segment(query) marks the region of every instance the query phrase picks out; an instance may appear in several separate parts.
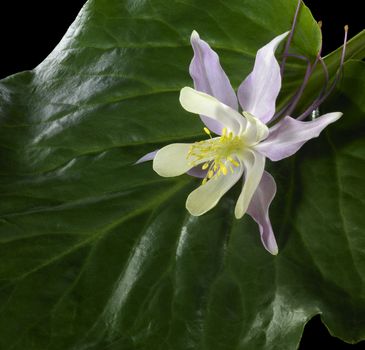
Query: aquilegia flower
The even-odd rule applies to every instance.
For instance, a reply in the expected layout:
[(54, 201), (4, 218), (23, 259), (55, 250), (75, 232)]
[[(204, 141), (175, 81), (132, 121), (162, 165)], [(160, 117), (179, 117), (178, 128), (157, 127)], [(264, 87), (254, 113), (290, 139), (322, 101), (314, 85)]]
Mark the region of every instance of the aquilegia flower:
[[(168, 177), (181, 175), (185, 173), (203, 178), (202, 184), (189, 195), (186, 202), (186, 208), (192, 215), (199, 216), (212, 209), (226, 192), (242, 178), (243, 182), (242, 190), (237, 200), (235, 208), (235, 218), (240, 219), (246, 212), (258, 223), (263, 245), (272, 255), (279, 252), (268, 213), (269, 206), (276, 192), (276, 185), (272, 176), (264, 170), (266, 158), (275, 161), (291, 156), (308, 140), (317, 136), (329, 124), (339, 119), (343, 113), (336, 112), (323, 115), (312, 121), (303, 122), (286, 116), (269, 129), (267, 125), (274, 117), (276, 100), (281, 87), (281, 77), (280, 68), (275, 56), (275, 50), (286, 37), (288, 32), (276, 37), (257, 52), (253, 70), (239, 86), (237, 96), (220, 64), (218, 56), (205, 41), (201, 40), (195, 30), (190, 38), (194, 53), (190, 68), (190, 73), (194, 82), (195, 89), (184, 87), (180, 94), (180, 103), (185, 110), (198, 114), (205, 125), (204, 129), (210, 138), (199, 142), (170, 144), (142, 158), (138, 162), (153, 159), (153, 169), (161, 176)], [(242, 109), (242, 113), (239, 112), (238, 101)]]

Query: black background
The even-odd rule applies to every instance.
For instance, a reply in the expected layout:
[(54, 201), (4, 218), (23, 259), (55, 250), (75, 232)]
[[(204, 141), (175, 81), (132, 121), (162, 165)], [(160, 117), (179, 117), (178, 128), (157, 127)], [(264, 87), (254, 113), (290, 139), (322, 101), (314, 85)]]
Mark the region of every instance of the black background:
[[(59, 0), (35, 1), (2, 1), (0, 5), (0, 79), (17, 72), (34, 68), (50, 53), (63, 36), (85, 2), (84, 0)], [(345, 24), (349, 25), (349, 37), (353, 36), (363, 29), (364, 21), (364, 13), (360, 8), (362, 1), (358, 0), (348, 0), (339, 2), (315, 0), (305, 0), (306, 4), (311, 10), (315, 18), (323, 21), (323, 56), (343, 44), (343, 28)], [(350, 345), (330, 336), (326, 328), (320, 321), (320, 317), (316, 315), (306, 326), (299, 350), (314, 349), (365, 349), (365, 343)]]

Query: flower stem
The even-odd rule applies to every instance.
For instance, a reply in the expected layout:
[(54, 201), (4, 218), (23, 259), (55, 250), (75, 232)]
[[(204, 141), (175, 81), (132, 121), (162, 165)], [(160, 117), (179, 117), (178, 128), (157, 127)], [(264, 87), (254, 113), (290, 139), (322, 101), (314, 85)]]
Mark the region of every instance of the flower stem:
[(288, 37), (287, 41), (285, 45), (283, 56), (283, 59), (281, 63), (281, 76), (283, 76), (285, 67), (286, 60), (291, 42), (293, 37), (298, 17), (299, 12), (301, 5), (301, 0), (298, 0), (297, 6), (296, 8), (294, 17), (291, 30)]

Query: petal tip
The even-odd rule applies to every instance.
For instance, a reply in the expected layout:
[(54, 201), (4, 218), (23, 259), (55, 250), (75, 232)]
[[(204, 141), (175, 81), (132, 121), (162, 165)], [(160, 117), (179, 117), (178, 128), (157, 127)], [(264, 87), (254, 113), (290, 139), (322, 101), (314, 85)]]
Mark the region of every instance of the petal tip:
[(277, 256), (279, 252), (277, 244), (274, 237), (274, 240), (272, 241), (262, 241), (265, 248), (271, 255), (276, 256)]
[(170, 169), (166, 167), (163, 160), (164, 157), (162, 156), (161, 158), (161, 154), (163, 154), (164, 150), (165, 150), (171, 145), (167, 145), (169, 146), (166, 146), (157, 152), (155, 156), (152, 161), (152, 168), (159, 176), (164, 177), (168, 177), (175, 176), (177, 175), (171, 175), (168, 170)]
[(187, 86), (185, 87), (184, 87), (180, 90), (179, 101), (182, 107), (186, 110), (188, 110), (184, 107), (186, 106), (186, 101), (189, 97), (189, 95), (193, 89)]
[(189, 195), (186, 201), (186, 202), (185, 206), (188, 212), (193, 216), (197, 217), (203, 215), (206, 211), (203, 212), (196, 207), (197, 206), (192, 205), (190, 195)]
[(180, 90), (180, 96), (181, 94), (185, 94), (185, 93), (190, 91), (195, 89), (190, 88), (192, 87), (186, 86), (184, 87)]
[(336, 120), (340, 119), (343, 115), (343, 113), (341, 112), (333, 112), (336, 114), (335, 117)]
[(279, 251), (278, 252), (278, 248), (277, 248), (274, 250), (269, 251), (273, 256), (277, 256)]
[(153, 151), (144, 155), (144, 156), (140, 158), (134, 163), (133, 164), (133, 165), (137, 165), (145, 162), (150, 161), (154, 159), (158, 151), (159, 150), (154, 150), (156, 151)]
[(158, 175), (163, 176), (165, 176), (160, 173), (160, 168), (158, 164), (158, 160), (155, 159), (159, 159), (155, 157), (152, 162), (152, 168)]
[(279, 45), (281, 41), (282, 41), (288, 36), (291, 31), (292, 30), (289, 30), (281, 34), (279, 34), (276, 38), (275, 36), (274, 40), (277, 39), (277, 44)]
[(332, 112), (324, 114), (319, 117), (315, 119), (314, 120), (318, 119), (322, 117), (324, 117), (328, 119), (329, 120), (331, 120), (331, 123), (336, 121), (342, 117), (343, 115), (343, 113), (338, 111), (336, 112)]
[(197, 31), (195, 30), (193, 30), (191, 34), (191, 41), (195, 40), (200, 39), (200, 37)]
[(237, 206), (236, 206), (234, 214), (236, 219), (241, 219), (244, 215), (245, 213), (238, 209)]

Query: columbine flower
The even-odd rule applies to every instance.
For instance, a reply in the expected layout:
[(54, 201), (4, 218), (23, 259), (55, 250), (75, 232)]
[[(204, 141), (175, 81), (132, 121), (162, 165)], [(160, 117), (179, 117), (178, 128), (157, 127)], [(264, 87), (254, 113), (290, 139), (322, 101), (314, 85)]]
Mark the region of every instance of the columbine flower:
[[(268, 212), (269, 206), (276, 192), (276, 185), (272, 176), (264, 170), (266, 158), (277, 161), (292, 155), (308, 140), (317, 136), (329, 124), (340, 118), (343, 113), (337, 112), (326, 114), (312, 121), (304, 122), (286, 116), (269, 129), (266, 124), (272, 120), (275, 112), (275, 102), (281, 87), (281, 79), (280, 68), (274, 54), (277, 47), (287, 36), (288, 32), (278, 36), (262, 48), (258, 50), (253, 70), (238, 88), (237, 98), (228, 78), (219, 62), (218, 56), (205, 41), (201, 40), (195, 30), (190, 38), (194, 52), (194, 56), (190, 66), (190, 72), (196, 88), (184, 87), (180, 94), (180, 103), (185, 110), (198, 114), (205, 125), (204, 130), (209, 135), (209, 139), (190, 144), (184, 143), (171, 144), (147, 155), (138, 162), (153, 159), (153, 169), (161, 176), (168, 177), (181, 175), (186, 173), (203, 178), (202, 184), (189, 195), (186, 202), (186, 208), (192, 215), (199, 216), (213, 208), (224, 194), (241, 178), (243, 178), (242, 190), (235, 207), (235, 216), (238, 220), (247, 212), (259, 225), (262, 243), (271, 254), (278, 254), (278, 248), (269, 218)], [(243, 112), (239, 113), (238, 100)], [(213, 138), (212, 132), (219, 136)]]

